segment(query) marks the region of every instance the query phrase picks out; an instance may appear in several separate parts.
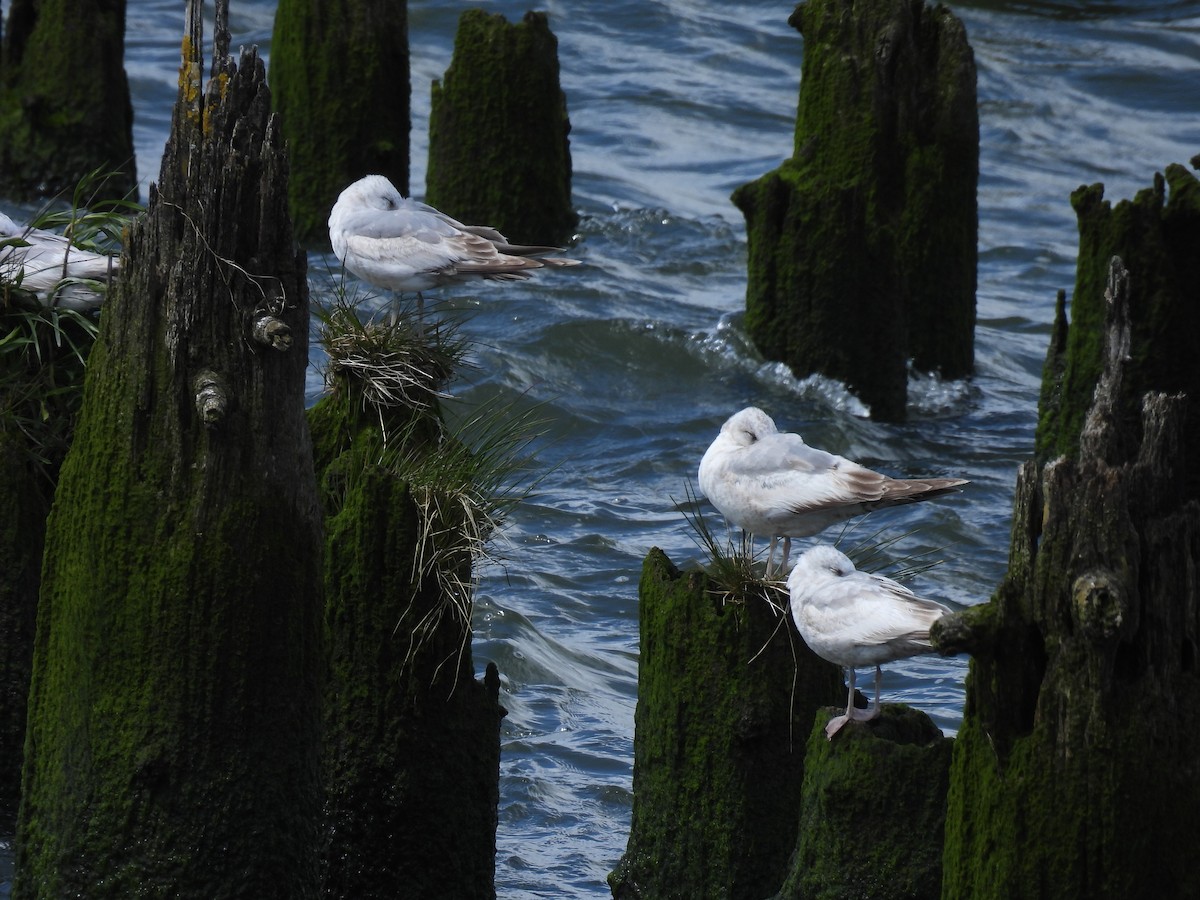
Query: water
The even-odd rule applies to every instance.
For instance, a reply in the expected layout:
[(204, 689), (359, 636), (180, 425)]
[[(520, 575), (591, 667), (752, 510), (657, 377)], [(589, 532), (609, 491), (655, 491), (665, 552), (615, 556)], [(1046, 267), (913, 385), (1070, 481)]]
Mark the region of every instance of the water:
[[(1068, 194), (1081, 184), (1103, 181), (1114, 201), (1149, 185), (1153, 172), (1200, 152), (1196, 86), (1200, 59), (1200, 3), (971, 2), (951, 5), (966, 24), (979, 70), (981, 149), (977, 375), (966, 384), (914, 381), (912, 421), (900, 427), (870, 422), (835, 384), (798, 381), (753, 353), (740, 329), (745, 287), (744, 223), (727, 197), (790, 154), (803, 39), (785, 23), (793, 4), (621, 0), (544, 4), (556, 35), (572, 125), (575, 203), (582, 216), (575, 254), (587, 265), (456, 299), (472, 316), (465, 329), (477, 343), (474, 369), (454, 389), (465, 405), (505, 400), (524, 408), (538, 403), (551, 431), (537, 456), (544, 469), (535, 495), (513, 514), (478, 588), (474, 653), (477, 670), (494, 660), (503, 676), (504, 722), (496, 889), (506, 898), (609, 896), (604, 879), (623, 851), (629, 827), (637, 663), (637, 580), (646, 550), (659, 545), (681, 566), (700, 556), (674, 501), (682, 500), (702, 453), (726, 415), (753, 402), (811, 442), (895, 474), (963, 475), (974, 482), (964, 494), (865, 522), (866, 528), (920, 529), (899, 552), (946, 546), (945, 563), (913, 586), (939, 599), (966, 604), (985, 601), (1004, 572), (1015, 470), (1031, 453), (1038, 387), (1057, 289), (1072, 289), (1077, 236)], [(175, 0), (130, 3), (128, 46), (139, 170), (144, 181), (155, 177), (174, 96), (182, 14)], [(413, 79), (413, 193), (423, 194), (430, 81), (447, 69), (460, 7), (409, 0)], [(892, 666), (885, 677), (885, 695), (924, 708), (949, 733), (960, 721), (966, 661), (923, 658)], [(256, 43), (268, 55), (274, 3), (232, 1), (233, 45)], [(314, 291), (322, 296), (329, 259), (313, 257)], [(529, 6), (504, 2), (483, 5), (516, 21)], [(0, 881), (11, 859), (0, 843)]]

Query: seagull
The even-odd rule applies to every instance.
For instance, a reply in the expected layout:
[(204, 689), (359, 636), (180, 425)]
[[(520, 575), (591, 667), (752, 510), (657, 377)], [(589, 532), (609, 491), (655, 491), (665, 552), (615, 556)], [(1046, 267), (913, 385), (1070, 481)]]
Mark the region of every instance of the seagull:
[(561, 257), (543, 258), (545, 254), (561, 251), (556, 247), (512, 245), (501, 233), (491, 227), (466, 225), (426, 204), (404, 197), (385, 176), (369, 175), (343, 189), (332, 209), (328, 222), (333, 252), (347, 270), (375, 287), (388, 291), (418, 293), (418, 312), (423, 312), (423, 290), (476, 280), (524, 280), (537, 268), (576, 266), (580, 261)]
[(98, 308), (104, 301), (104, 292), (78, 280), (85, 280), (108, 283), (119, 268), (119, 258), (92, 252), (73, 246), (67, 237), (30, 226), (19, 226), (6, 214), (0, 212), (0, 279), (12, 283), (20, 279), (20, 289), (30, 292), (46, 307), (62, 307), (86, 313)]
[[(891, 579), (857, 570), (849, 557), (831, 545), (819, 545), (802, 552), (787, 580), (793, 621), (806, 643), (819, 657), (847, 669), (849, 686), (846, 713), (830, 720), (825, 729), (829, 741), (848, 721), (869, 721), (880, 714), (881, 664), (930, 652), (929, 628), (950, 610), (942, 604), (916, 596), (911, 590)], [(875, 665), (875, 689), (872, 709), (861, 712), (854, 707), (855, 666)]]
[(777, 538), (784, 536), (781, 571), (787, 567), (791, 538), (809, 537), (842, 520), (878, 509), (928, 499), (955, 490), (969, 481), (949, 478), (897, 479), (875, 472), (843, 457), (807, 445), (799, 434), (778, 432), (773, 420), (758, 407), (748, 407), (729, 417), (699, 463), (699, 488), (726, 519), (750, 534), (771, 535), (766, 574), (770, 576)]

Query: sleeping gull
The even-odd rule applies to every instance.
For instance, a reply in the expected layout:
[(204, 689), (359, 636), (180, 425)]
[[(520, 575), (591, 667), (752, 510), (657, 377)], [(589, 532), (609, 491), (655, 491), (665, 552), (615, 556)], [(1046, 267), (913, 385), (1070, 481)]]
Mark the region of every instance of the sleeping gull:
[(45, 307), (57, 306), (83, 312), (98, 308), (104, 300), (104, 292), (79, 280), (108, 282), (119, 267), (119, 258), (95, 253), (73, 246), (66, 237), (30, 226), (19, 226), (5, 213), (0, 213), (0, 266), (0, 278), (12, 284), (20, 278), (20, 289), (34, 294)]
[(419, 314), (423, 309), (422, 290), (475, 280), (524, 280), (537, 268), (575, 266), (579, 260), (541, 257), (560, 250), (556, 247), (511, 245), (501, 233), (490, 227), (465, 225), (426, 204), (402, 196), (386, 177), (370, 174), (343, 189), (332, 209), (328, 223), (333, 252), (347, 270), (375, 287), (392, 292), (417, 292)]
[[(931, 652), (929, 630), (932, 624), (951, 610), (936, 602), (916, 596), (912, 591), (890, 578), (858, 571), (848, 557), (831, 545), (818, 545), (801, 554), (787, 581), (793, 620), (806, 643), (819, 657), (845, 668), (848, 673), (848, 697), (846, 713), (830, 720), (825, 729), (829, 740), (848, 721), (865, 721), (878, 717), (882, 663)], [(875, 665), (875, 692), (871, 710), (859, 711), (854, 706), (855, 666)]]
[(766, 575), (770, 576), (777, 537), (784, 536), (781, 571), (787, 567), (791, 538), (811, 536), (842, 520), (877, 509), (933, 498), (969, 483), (964, 479), (928, 478), (911, 480), (890, 478), (840, 456), (808, 446), (797, 433), (779, 433), (772, 419), (757, 407), (748, 407), (729, 417), (702, 458), (698, 472), (700, 489), (725, 518), (748, 533), (771, 536)]

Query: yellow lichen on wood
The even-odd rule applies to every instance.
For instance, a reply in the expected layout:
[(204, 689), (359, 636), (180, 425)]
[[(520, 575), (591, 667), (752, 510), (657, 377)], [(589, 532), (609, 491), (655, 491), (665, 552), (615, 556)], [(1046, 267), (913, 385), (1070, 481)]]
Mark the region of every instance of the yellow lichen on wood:
[(188, 118), (195, 123), (199, 120), (201, 112), (201, 87), (202, 83), (201, 68), (201, 62), (195, 51), (190, 37), (185, 35), (182, 40), (181, 52), (182, 60), (179, 72), (179, 93), (187, 110)]

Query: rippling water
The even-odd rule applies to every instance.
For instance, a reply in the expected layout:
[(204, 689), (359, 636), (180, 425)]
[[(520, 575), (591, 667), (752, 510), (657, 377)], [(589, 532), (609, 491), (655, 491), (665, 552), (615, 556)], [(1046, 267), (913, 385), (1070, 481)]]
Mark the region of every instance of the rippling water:
[[(475, 664), (498, 663), (505, 703), (496, 886), (501, 897), (600, 897), (609, 894), (603, 880), (624, 849), (629, 824), (638, 643), (636, 586), (643, 556), (657, 544), (681, 565), (700, 556), (674, 501), (683, 499), (701, 454), (728, 413), (753, 403), (808, 440), (894, 474), (955, 474), (974, 481), (963, 495), (869, 520), (856, 531), (920, 529), (898, 552), (946, 546), (946, 562), (913, 586), (938, 598), (970, 605), (985, 600), (1004, 572), (1015, 469), (1031, 452), (1040, 375), (1057, 289), (1072, 288), (1077, 237), (1068, 193), (1081, 184), (1104, 180), (1110, 199), (1129, 198), (1165, 166), (1200, 153), (1196, 87), (1200, 65), (1200, 3), (1004, 2), (950, 4), (966, 24), (979, 69), (981, 151), (977, 374), (968, 384), (913, 383), (914, 415), (902, 426), (873, 424), (835, 384), (801, 382), (757, 357), (741, 332), (745, 253), (744, 224), (727, 197), (790, 154), (803, 41), (786, 23), (791, 3), (618, 0), (544, 4), (556, 35), (570, 115), (581, 267), (452, 301), (468, 313), (476, 366), (454, 389), (464, 403), (539, 404), (551, 431), (537, 458), (544, 469), (536, 494), (515, 513), (495, 549), (505, 562), (484, 572), (476, 604)], [(155, 178), (174, 97), (182, 14), (176, 1), (130, 2), (128, 48), (140, 176)], [(460, 6), (409, 0), (413, 79), (413, 193), (423, 194), (430, 81), (446, 71)], [(965, 661), (923, 658), (890, 667), (886, 695), (922, 707), (951, 733), (960, 719)], [(257, 43), (268, 56), (274, 3), (232, 1), (233, 45)], [(328, 258), (311, 259), (315, 296), (326, 292)], [(507, 2), (482, 4), (516, 21), (529, 6)], [(322, 385), (316, 368), (309, 382), (314, 397)]]

